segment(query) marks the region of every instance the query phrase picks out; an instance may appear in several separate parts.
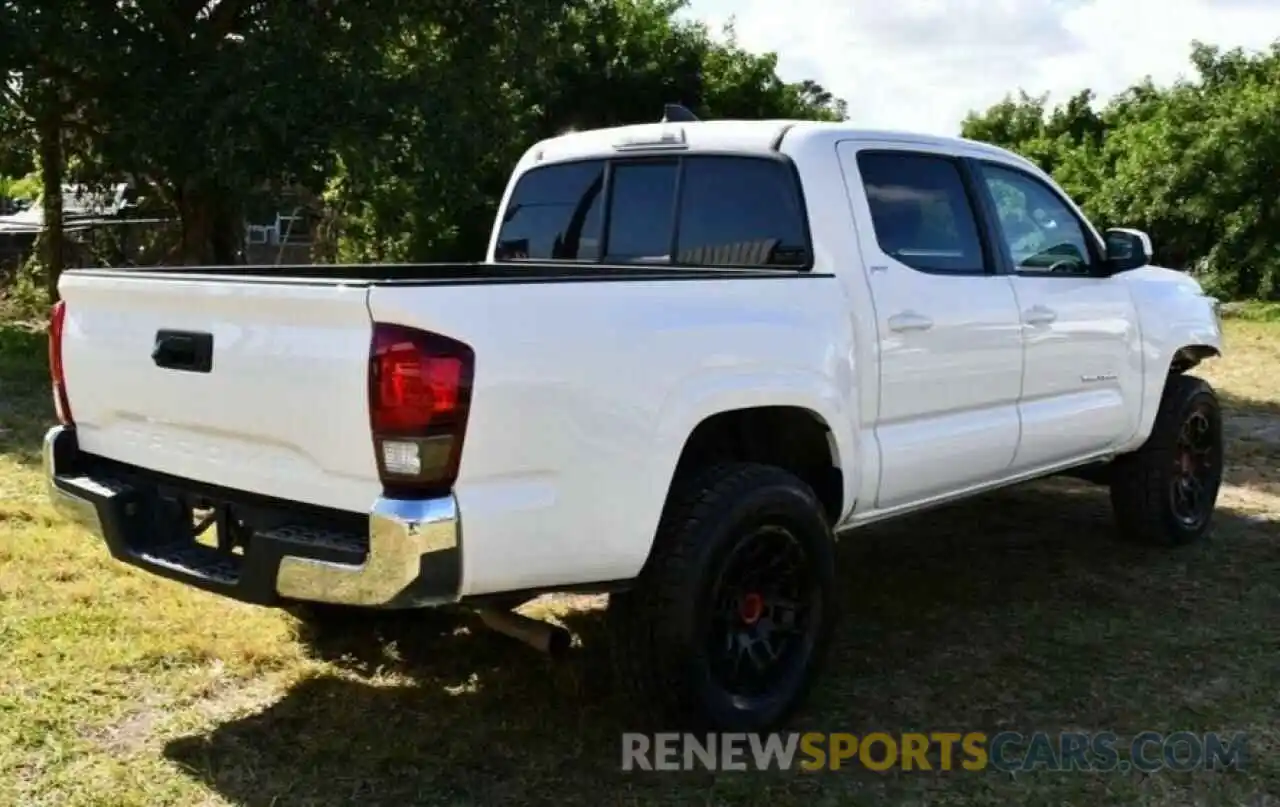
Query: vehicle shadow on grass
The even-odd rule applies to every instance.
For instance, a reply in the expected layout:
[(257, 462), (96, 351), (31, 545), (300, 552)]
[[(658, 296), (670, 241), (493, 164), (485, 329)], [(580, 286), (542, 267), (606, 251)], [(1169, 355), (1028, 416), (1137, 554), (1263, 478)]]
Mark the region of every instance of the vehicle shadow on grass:
[(1219, 389), (1216, 393), (1228, 418), (1240, 415), (1269, 418), (1280, 420), (1280, 401), (1243, 396)]
[(41, 442), (45, 429), (54, 423), (49, 381), (46, 334), (36, 328), (12, 323), (0, 324), (0, 456), (5, 456), (22, 466), (39, 465)]
[(1219, 391), (1218, 395), (1224, 414), (1224, 427), (1228, 440), (1240, 437), (1260, 436), (1274, 444), (1280, 454), (1280, 401), (1247, 397)]
[[(1213, 538), (1201, 545), (1160, 551), (1116, 543), (1104, 491), (1058, 479), (995, 494), (939, 511), (859, 531), (841, 543), (842, 618), (825, 672), (793, 728), (835, 731), (1112, 730), (1122, 734), (1147, 730), (1240, 730), (1269, 722), (1277, 684), (1271, 627), (1280, 613), (1274, 581), (1280, 578), (1280, 560), (1267, 525), (1220, 509)], [(1137, 779), (1040, 773), (1016, 778), (994, 774), (884, 775), (846, 768), (838, 773), (622, 774), (620, 733), (635, 722), (607, 685), (601, 612), (590, 611), (564, 620), (584, 641), (570, 659), (555, 664), (505, 637), (485, 632), (454, 632), (402, 617), (378, 618), (357, 636), (303, 635), (316, 654), (335, 663), (334, 673), (304, 681), (263, 711), (169, 743), (165, 755), (232, 803), (244, 805), (413, 804), (851, 804), (933, 801), (933, 790), (948, 787), (947, 798), (992, 803), (1077, 803), (1085, 799), (1136, 801), (1147, 785)], [(1196, 779), (1189, 785), (1213, 802), (1243, 803), (1259, 782), (1251, 775)], [(1272, 762), (1257, 777), (1280, 775)]]

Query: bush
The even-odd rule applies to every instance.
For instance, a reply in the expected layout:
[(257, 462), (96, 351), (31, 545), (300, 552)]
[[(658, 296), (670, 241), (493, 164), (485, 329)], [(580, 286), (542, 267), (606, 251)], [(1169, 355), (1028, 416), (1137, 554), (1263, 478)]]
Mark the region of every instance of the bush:
[(42, 321), (47, 318), (49, 308), (51, 303), (44, 282), (45, 273), (43, 265), (38, 258), (32, 257), (14, 273), (8, 284), (0, 292), (0, 321)]

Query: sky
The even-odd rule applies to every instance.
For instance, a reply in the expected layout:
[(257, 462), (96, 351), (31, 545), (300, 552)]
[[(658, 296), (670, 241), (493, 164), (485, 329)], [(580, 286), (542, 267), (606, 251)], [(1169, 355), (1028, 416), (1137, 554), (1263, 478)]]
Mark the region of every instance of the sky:
[(1105, 100), (1149, 75), (1161, 85), (1191, 74), (1190, 47), (1194, 38), (1227, 48), (1261, 49), (1280, 37), (1280, 0), (792, 0), (691, 0), (688, 14), (709, 24), (714, 32), (733, 19), (740, 45), (750, 50), (777, 52), (781, 77), (794, 81), (811, 77), (848, 102), (850, 119), (856, 125), (952, 135), (969, 109), (984, 109), (1020, 87), (1034, 96), (1048, 92), (1053, 100), (1062, 100), (1087, 86)]

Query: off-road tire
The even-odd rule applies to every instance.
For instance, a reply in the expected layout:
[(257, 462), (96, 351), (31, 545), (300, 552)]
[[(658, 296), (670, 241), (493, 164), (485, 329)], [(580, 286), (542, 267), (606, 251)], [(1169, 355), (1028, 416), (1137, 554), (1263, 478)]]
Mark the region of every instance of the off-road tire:
[[(1199, 540), (1209, 531), (1223, 472), (1222, 414), (1216, 394), (1208, 383), (1194, 376), (1174, 374), (1167, 381), (1151, 434), (1145, 444), (1135, 452), (1118, 458), (1111, 473), (1110, 491), (1113, 509), (1120, 537), (1126, 541), (1144, 545), (1170, 547), (1188, 544)], [(1185, 426), (1195, 416), (1203, 417), (1207, 423), (1207, 438), (1211, 443), (1212, 467), (1207, 470), (1202, 484), (1206, 510), (1194, 521), (1179, 517), (1174, 490), (1181, 473), (1179, 440)]]
[[(608, 620), (615, 682), (631, 705), (630, 712), (648, 725), (695, 730), (762, 731), (778, 725), (803, 701), (825, 653), (835, 616), (833, 535), (821, 504), (811, 488), (786, 470), (758, 464), (736, 463), (715, 466), (676, 483), (663, 514), (650, 557), (632, 589), (610, 597)], [(708, 648), (716, 577), (737, 557), (734, 553), (762, 531), (780, 530), (800, 555), (810, 619), (795, 647), (797, 653), (776, 692), (751, 699), (733, 698), (714, 680)]]

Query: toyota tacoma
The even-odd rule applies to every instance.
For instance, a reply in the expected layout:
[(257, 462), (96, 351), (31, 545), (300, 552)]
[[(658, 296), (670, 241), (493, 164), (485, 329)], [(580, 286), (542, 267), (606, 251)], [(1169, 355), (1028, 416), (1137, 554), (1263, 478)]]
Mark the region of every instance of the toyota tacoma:
[(1190, 371), (1223, 348), (1216, 302), (1186, 273), (1151, 265), (1152, 241), (1137, 229), (1098, 230), (1050, 177), (1017, 154), (980, 142), (802, 121), (700, 121), (684, 118), (566, 134), (534, 144), (517, 163), (501, 200), (485, 260), (471, 264), (182, 267), (68, 270), (62, 277), (48, 335), (57, 419), (43, 446), (50, 493), (58, 508), (97, 535), (117, 560), (213, 593), (262, 606), (356, 609), (473, 609), (507, 632), (541, 635), (509, 610), (545, 592), (606, 592), (618, 681), (645, 713), (724, 730), (775, 727), (803, 700), (832, 631), (838, 587), (832, 548), (865, 525), (1040, 477), (1071, 473), (1109, 486), (1120, 538), (1166, 547), (1194, 541), (1208, 531), (1223, 471), (1222, 419), (1214, 390)]

